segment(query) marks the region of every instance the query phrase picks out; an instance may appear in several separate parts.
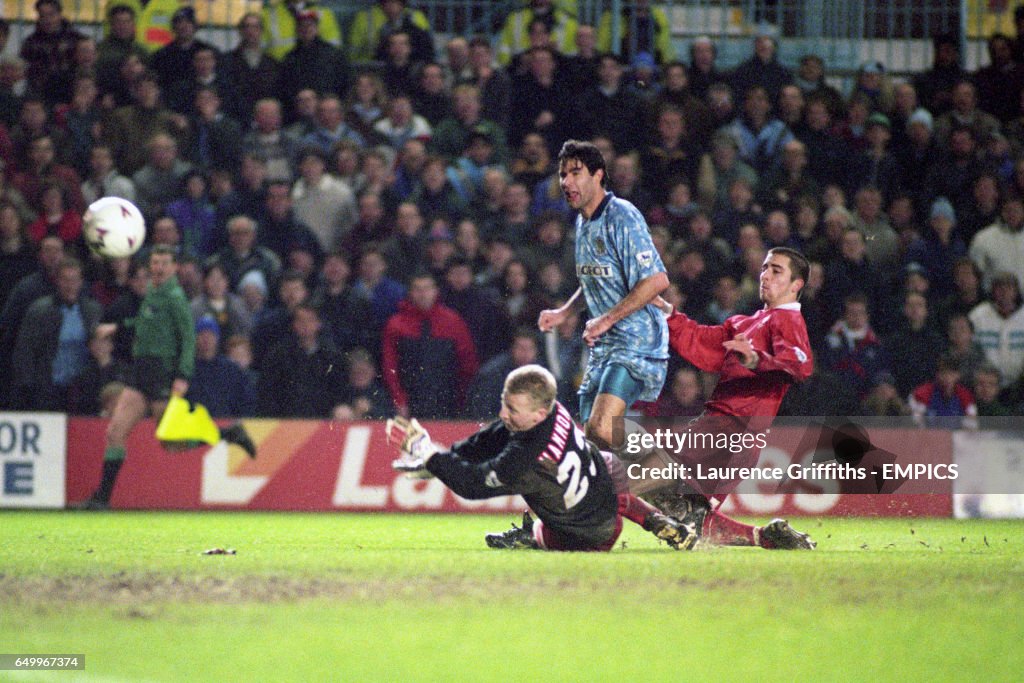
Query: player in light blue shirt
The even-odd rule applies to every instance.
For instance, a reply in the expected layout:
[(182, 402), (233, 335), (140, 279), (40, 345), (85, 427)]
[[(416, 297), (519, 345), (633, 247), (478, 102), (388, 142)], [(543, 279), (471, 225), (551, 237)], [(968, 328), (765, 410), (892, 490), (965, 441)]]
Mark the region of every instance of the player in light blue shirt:
[(580, 415), (585, 424), (586, 435), (603, 447), (615, 447), (613, 425), (636, 400), (655, 400), (660, 393), (666, 376), (668, 353), (668, 333), (664, 316), (651, 302), (669, 286), (669, 280), (661, 259), (653, 244), (646, 221), (633, 205), (605, 190), (605, 162), (599, 149), (590, 143), (571, 140), (565, 143), (559, 155), (559, 173), (563, 192), (569, 205), (580, 212), (576, 225), (575, 258), (580, 288), (563, 307), (541, 312), (538, 325), (545, 332), (562, 323), (582, 292), (591, 316), (582, 335), (592, 351), (580, 389)]

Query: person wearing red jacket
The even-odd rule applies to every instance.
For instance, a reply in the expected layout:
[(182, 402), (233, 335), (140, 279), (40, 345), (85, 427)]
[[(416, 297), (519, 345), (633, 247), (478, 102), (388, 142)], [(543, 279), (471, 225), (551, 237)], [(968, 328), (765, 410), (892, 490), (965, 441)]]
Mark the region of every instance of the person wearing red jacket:
[[(706, 404), (704, 413), (687, 427), (688, 433), (722, 435), (751, 437), (767, 432), (790, 385), (808, 378), (814, 369), (810, 345), (798, 298), (808, 276), (809, 264), (800, 252), (784, 246), (770, 249), (762, 265), (759, 292), (764, 308), (751, 315), (736, 315), (715, 326), (700, 325), (664, 302), (659, 304), (668, 315), (669, 346), (701, 370), (720, 373), (718, 384)], [(686, 479), (690, 493), (681, 493), (675, 485), (666, 489), (664, 481), (630, 478), (631, 492), (647, 494), (653, 504), (682, 521), (693, 524), (705, 540), (726, 545), (756, 545), (772, 549), (813, 549), (815, 545), (808, 536), (792, 529), (785, 520), (777, 519), (762, 527), (743, 524), (723, 515), (711, 501), (721, 502), (742, 480), (738, 478), (709, 480)], [(755, 467), (761, 450), (753, 438), (754, 444), (739, 452), (730, 449), (691, 447), (675, 457), (689, 467)], [(665, 467), (664, 452), (650, 453), (640, 466)]]
[(416, 274), (411, 280), (408, 297), (399, 303), (399, 309), (386, 323), (383, 334), (382, 367), (385, 383), (400, 414), (407, 417), (411, 414), (428, 419), (450, 419), (457, 416), (469, 385), (478, 369), (477, 354), (466, 323), (454, 310), (437, 303), (438, 288), (432, 274)]

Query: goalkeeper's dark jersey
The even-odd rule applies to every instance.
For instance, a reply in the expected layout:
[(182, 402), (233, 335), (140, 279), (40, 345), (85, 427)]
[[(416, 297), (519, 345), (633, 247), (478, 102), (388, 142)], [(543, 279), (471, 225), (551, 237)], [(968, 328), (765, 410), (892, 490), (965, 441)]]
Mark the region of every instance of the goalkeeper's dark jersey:
[(580, 538), (584, 544), (605, 541), (614, 529), (617, 510), (617, 499), (612, 481), (599, 450), (585, 438), (563, 405), (556, 403), (555, 408), (546, 419), (526, 432), (510, 432), (499, 419), (468, 438), (453, 445), (449, 451), (437, 453), (428, 462), (427, 469), (463, 498), (475, 499), (514, 494), (522, 495), (533, 512), (552, 530)]

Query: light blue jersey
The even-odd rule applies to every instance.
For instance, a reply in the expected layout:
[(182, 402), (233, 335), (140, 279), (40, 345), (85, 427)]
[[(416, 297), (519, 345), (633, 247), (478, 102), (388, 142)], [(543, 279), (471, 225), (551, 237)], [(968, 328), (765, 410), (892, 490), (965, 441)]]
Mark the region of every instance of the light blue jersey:
[[(602, 315), (621, 301), (642, 280), (665, 271), (664, 265), (653, 244), (647, 224), (641, 213), (630, 202), (617, 198), (609, 192), (589, 221), (577, 217), (575, 249), (576, 271), (591, 317)], [(599, 339), (592, 351), (587, 371), (580, 389), (581, 395), (591, 390), (590, 383), (600, 379), (600, 368), (610, 362), (620, 363), (645, 386), (638, 400), (653, 401), (660, 394), (666, 375), (668, 352), (668, 333), (665, 315), (653, 305), (646, 305), (617, 323)]]

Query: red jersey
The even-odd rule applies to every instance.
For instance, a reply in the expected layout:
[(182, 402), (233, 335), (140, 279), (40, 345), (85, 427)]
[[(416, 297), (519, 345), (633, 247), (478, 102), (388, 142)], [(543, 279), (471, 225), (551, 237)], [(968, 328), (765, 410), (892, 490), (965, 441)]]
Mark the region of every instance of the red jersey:
[[(813, 361), (806, 326), (797, 301), (773, 308), (763, 309), (750, 316), (738, 315), (728, 318), (722, 325), (710, 326), (700, 325), (681, 313), (673, 313), (668, 319), (670, 347), (701, 370), (720, 373), (719, 381), (712, 395), (705, 405), (707, 414), (746, 417), (774, 417), (790, 385), (805, 379), (813, 373)], [(760, 358), (754, 371), (744, 367), (740, 355), (726, 350), (721, 344), (743, 332)]]

